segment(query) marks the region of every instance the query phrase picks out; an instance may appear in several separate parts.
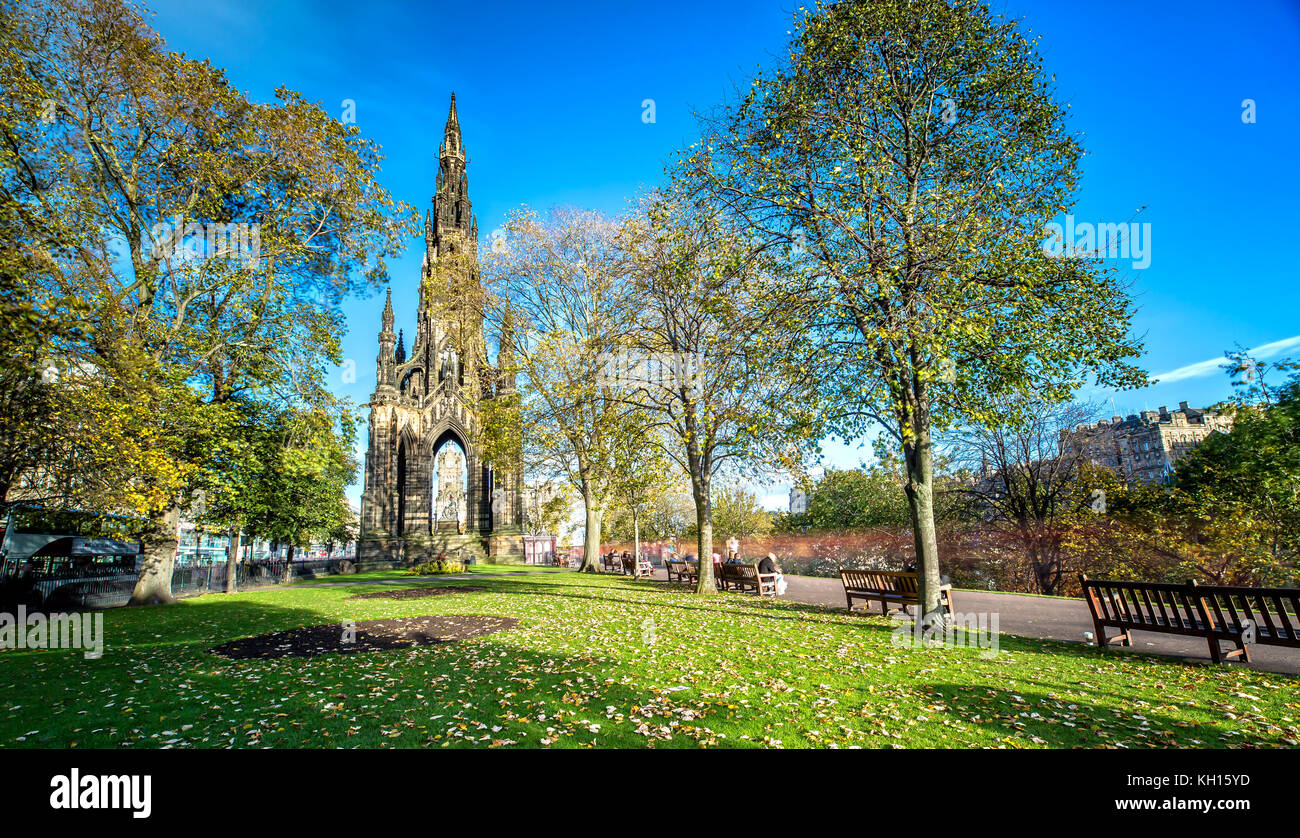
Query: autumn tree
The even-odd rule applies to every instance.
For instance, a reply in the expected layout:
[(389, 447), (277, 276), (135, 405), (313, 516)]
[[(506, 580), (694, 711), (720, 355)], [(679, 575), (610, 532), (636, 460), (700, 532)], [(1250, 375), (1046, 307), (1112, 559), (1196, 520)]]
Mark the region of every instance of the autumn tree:
[(533, 534), (547, 534), (563, 538), (569, 533), (575, 497), (572, 487), (564, 483), (528, 488), (525, 491), (527, 497), (525, 523), (528, 531)]
[[(680, 538), (693, 536), (696, 531), (696, 519), (694, 503), (688, 484), (683, 477), (674, 476), (677, 470), (675, 466), (671, 473), (662, 476), (663, 481), (644, 502), (636, 523), (643, 541), (674, 541)], [(616, 516), (611, 525), (611, 537), (617, 540), (633, 540), (634, 532), (632, 519), (625, 506), (615, 508)]]
[(693, 150), (694, 177), (742, 219), (752, 239), (783, 244), (805, 277), (800, 296), (820, 346), (821, 405), (839, 435), (855, 439), (874, 427), (884, 428), (904, 458), (910, 521), (919, 562), (920, 602), (927, 620), (939, 620), (940, 568), (934, 516), (935, 431), (969, 421), (992, 420), (999, 401), (1014, 393), (1037, 392), (1049, 401), (1063, 401), (1090, 377), (1104, 386), (1133, 387), (1145, 379), (1128, 361), (1141, 347), (1127, 332), (1134, 308), (1124, 286), (1087, 253), (1052, 257), (1043, 248), (1045, 223), (1070, 209), (1082, 151), (1033, 45), (1014, 23), (993, 15), (982, 3), (939, 0), (849, 0), (822, 4), (798, 18), (787, 61), (760, 73)]
[(1300, 366), (1291, 359), (1267, 363), (1238, 350), (1228, 354), (1227, 370), (1236, 384), (1235, 396), (1220, 408), (1233, 418), (1231, 431), (1211, 434), (1177, 463), (1170, 484), (1116, 489), (1108, 497), (1113, 523), (1079, 535), (1077, 548), (1099, 572), (1107, 568), (1123, 578), (1183, 581), (1190, 576), (1220, 584), (1294, 586), (1300, 577), (1300, 376), (1295, 372)]
[(771, 514), (762, 507), (759, 497), (755, 492), (736, 482), (729, 482), (714, 487), (713, 509), (715, 530), (721, 535), (743, 539), (768, 533), (772, 528)]
[[(339, 359), (343, 299), (385, 279), (385, 260), (414, 229), (414, 212), (394, 202), (375, 179), (379, 158), (377, 147), (289, 89), (279, 89), (272, 103), (255, 103), (230, 85), (220, 70), (166, 50), (137, 7), (108, 0), (48, 0), (23, 6), (15, 26), (24, 82), (43, 96), (48, 108), (22, 118), (47, 121), (41, 131), (17, 132), (6, 175), (38, 199), (58, 197), (68, 225), (85, 232), (74, 239), (28, 236), (34, 259), (59, 267), (44, 274), (46, 297), (77, 297), (86, 303), (82, 339), (63, 343), (58, 365), (94, 381), (70, 402), (74, 472), (67, 478), (79, 491), (67, 501), (86, 508), (137, 514), (150, 521), (133, 603), (167, 602), (179, 517), (209, 470), (222, 468), (220, 434), (237, 425), (236, 399), (251, 397), (287, 409), (327, 407), (331, 400), (321, 384), (325, 366)], [(133, 442), (123, 457), (113, 457), (123, 438)], [(118, 424), (97, 421), (117, 406)]]
[(355, 479), (357, 465), (353, 451), (358, 420), (349, 405), (335, 405), (330, 408), (290, 407), (242, 399), (229, 403), (236, 413), (230, 428), (213, 442), (223, 463), (220, 469), (206, 469), (194, 487), (205, 500), (200, 522), (206, 528), (230, 534), (231, 544), (226, 590), (233, 593), (237, 587), (236, 561), (244, 540), (260, 538), (290, 545), (290, 551), (314, 541), (347, 541), (352, 515), (344, 494), (347, 486)]
[(774, 262), (763, 248), (756, 246), (708, 194), (687, 190), (670, 189), (648, 198), (641, 217), (624, 229), (624, 237), (640, 305), (628, 339), (629, 353), (619, 363), (620, 387), (648, 414), (654, 433), (649, 437), (688, 478), (696, 514), (696, 536), (700, 567), (697, 592), (717, 592), (709, 557), (713, 551), (713, 479), (722, 472), (766, 474), (798, 460), (796, 441), (806, 442), (814, 436), (815, 418), (801, 395), (811, 379), (800, 360), (802, 330), (786, 311), (772, 304), (781, 281)]
[[(602, 524), (630, 444), (645, 433), (635, 405), (628, 403), (603, 376), (608, 357), (618, 344), (631, 316), (632, 300), (618, 241), (619, 224), (597, 213), (557, 208), (544, 217), (524, 208), (512, 214), (503, 227), (504, 237), (483, 259), (485, 321), (496, 326), (517, 376), (520, 454), (528, 472), (569, 482), (582, 500), (586, 525), (582, 571), (598, 571)], [(485, 431), (500, 438), (501, 432), (488, 426)], [(493, 452), (502, 447), (489, 439)]]
[(41, 48), (41, 26), (7, 11), (0, 15), (0, 88), (5, 94), (0, 104), (0, 317), (6, 326), (0, 334), (0, 502), (22, 481), (22, 500), (45, 505), (54, 483), (42, 479), (65, 453), (59, 439), (60, 392), (58, 359), (61, 346), (79, 336), (84, 307), (79, 297), (58, 292), (56, 277), (75, 266), (74, 254), (86, 244), (87, 232), (75, 223), (86, 195), (83, 185), (58, 176), (59, 158), (54, 152), (35, 156), (26, 152), (49, 142), (46, 133), (57, 112), (51, 94), (56, 84), (46, 71), (36, 72), (28, 58)]
[(906, 480), (897, 457), (877, 461), (870, 465), (849, 469), (826, 468), (820, 476), (806, 486), (806, 510), (801, 513), (792, 513), (782, 518), (782, 528), (786, 530), (807, 528), (819, 531), (838, 532), (893, 531), (907, 527), (910, 521), (905, 490)]
[[(619, 479), (614, 490), (612, 511), (613, 517), (607, 529), (613, 539), (632, 541), (634, 560), (640, 560), (643, 532), (656, 538), (661, 537), (657, 529), (647, 529), (647, 516), (653, 518), (657, 510), (663, 509), (668, 497), (683, 492), (684, 488), (680, 472), (674, 463), (664, 455), (662, 446), (651, 445), (647, 438), (630, 439), (617, 456)], [(649, 425), (645, 416), (640, 418), (643, 425)]]
[(255, 457), (256, 471), (249, 480), (240, 482), (238, 492), (232, 498), (228, 509), (250, 535), (290, 545), (283, 579), (289, 582), (295, 550), (316, 540), (346, 540), (352, 514), (343, 492), (356, 476), (357, 464), (353, 453), (356, 419), (347, 412), (340, 416), (320, 411), (269, 411), (259, 414)]
[(1172, 485), (1180, 506), (1200, 521), (1232, 521), (1239, 528), (1240, 539), (1250, 556), (1242, 570), (1256, 584), (1294, 584), (1300, 571), (1300, 362), (1291, 357), (1270, 363), (1251, 357), (1244, 349), (1228, 352), (1226, 370), (1233, 380), (1235, 395), (1223, 408), (1232, 419), (1230, 432), (1212, 434), (1177, 465)]
[(1092, 421), (1096, 411), (1086, 404), (1047, 404), (1033, 398), (1007, 404), (1002, 411), (1003, 420), (994, 424), (967, 427), (954, 434), (952, 449), (974, 475), (965, 491), (989, 532), (1006, 534), (1030, 568), (1038, 594), (1057, 595), (1065, 575), (1072, 528), (1080, 523), (1090, 524), (1089, 517), (1106, 512), (1105, 491), (1092, 480), (1081, 448), (1061, 446), (1062, 434)]

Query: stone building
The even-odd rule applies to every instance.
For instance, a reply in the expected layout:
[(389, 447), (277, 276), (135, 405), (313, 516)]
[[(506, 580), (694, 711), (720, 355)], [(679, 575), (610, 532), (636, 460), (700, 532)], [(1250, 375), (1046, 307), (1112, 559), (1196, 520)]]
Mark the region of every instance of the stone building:
[(1211, 434), (1231, 430), (1231, 418), (1212, 411), (1192, 408), (1185, 402), (1180, 402), (1179, 409), (1171, 412), (1165, 406), (1123, 418), (1116, 416), (1092, 425), (1082, 425), (1072, 431), (1062, 431), (1060, 445), (1062, 454), (1078, 454), (1098, 465), (1116, 472), (1128, 482), (1148, 485), (1168, 479), (1178, 461)]
[(468, 192), (467, 161), (453, 93), (440, 153), (435, 195), (426, 214), (425, 244), (414, 339), (408, 355), (403, 330), (395, 335), (391, 290), (383, 311), (376, 388), (370, 400), (369, 436), (357, 563), (369, 567), (414, 563), (436, 557), (440, 552), (481, 561), (523, 561), (521, 482), (518, 466), (500, 472), (482, 455), (480, 415), (486, 402), (514, 390), (514, 375), (500, 373), (501, 356), (496, 367), (489, 365), (481, 311), (472, 298), (482, 290), (477, 261), (477, 226)]

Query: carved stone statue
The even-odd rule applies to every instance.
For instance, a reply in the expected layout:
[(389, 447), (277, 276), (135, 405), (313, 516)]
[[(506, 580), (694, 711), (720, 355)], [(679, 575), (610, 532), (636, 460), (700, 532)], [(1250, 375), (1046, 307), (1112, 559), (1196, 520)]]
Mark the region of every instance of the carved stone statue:
[(458, 367), (458, 356), (454, 349), (448, 348), (441, 354), (440, 377), (440, 381), (458, 381), (459, 376)]
[(437, 477), (438, 493), (435, 503), (435, 514), (438, 525), (455, 523), (458, 530), (462, 530), (465, 508), (462, 483), (464, 474), (463, 463), (463, 455), (457, 450), (447, 446), (437, 457)]

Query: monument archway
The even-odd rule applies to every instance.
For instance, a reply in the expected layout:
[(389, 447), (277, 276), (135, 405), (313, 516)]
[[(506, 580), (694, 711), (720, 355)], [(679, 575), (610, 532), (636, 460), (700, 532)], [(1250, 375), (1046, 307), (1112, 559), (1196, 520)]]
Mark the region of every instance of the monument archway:
[(430, 518), (434, 533), (465, 533), (469, 525), (471, 508), (469, 472), (470, 458), (466, 446), (457, 434), (449, 430), (439, 437), (433, 448), (431, 483), (432, 488)]

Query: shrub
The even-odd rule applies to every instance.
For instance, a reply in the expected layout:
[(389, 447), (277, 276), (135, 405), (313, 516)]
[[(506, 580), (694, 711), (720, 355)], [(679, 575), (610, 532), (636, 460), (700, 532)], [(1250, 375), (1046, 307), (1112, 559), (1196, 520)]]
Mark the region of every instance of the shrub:
[(408, 574), (419, 576), (462, 573), (467, 572), (464, 562), (456, 559), (436, 559), (415, 565), (408, 570)]

